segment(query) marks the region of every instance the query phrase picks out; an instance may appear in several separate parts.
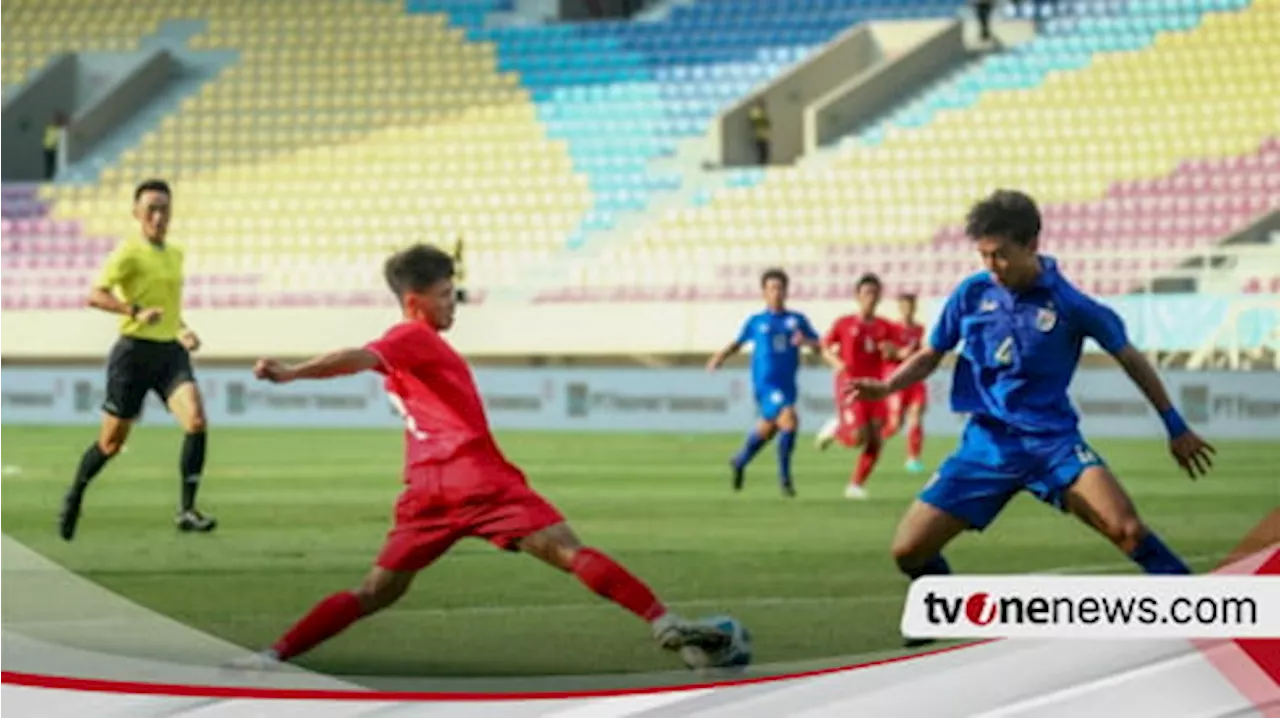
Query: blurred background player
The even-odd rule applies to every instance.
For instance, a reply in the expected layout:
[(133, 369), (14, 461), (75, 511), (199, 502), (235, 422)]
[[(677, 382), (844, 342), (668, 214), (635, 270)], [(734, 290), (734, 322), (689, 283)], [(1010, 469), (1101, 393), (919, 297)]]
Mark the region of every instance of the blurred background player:
[(650, 624), (655, 640), (668, 651), (694, 646), (714, 653), (730, 638), (709, 625), (687, 623), (667, 610), (646, 585), (604, 553), (582, 545), (559, 511), (529, 486), (525, 475), (505, 458), (492, 434), (475, 381), (466, 362), (440, 335), (453, 325), (457, 299), (452, 256), (432, 246), (417, 245), (392, 256), (385, 265), (386, 281), (401, 305), (404, 320), (364, 347), (338, 350), (293, 366), (263, 358), (253, 367), (256, 378), (276, 383), (338, 377), (372, 370), (384, 375), (387, 394), (405, 419), (404, 490), (396, 506), (395, 523), (374, 566), (356, 590), (334, 593), (317, 604), (269, 649), (234, 663), (236, 668), (257, 669), (299, 656), (365, 617), (390, 606), (405, 594), (416, 574), (436, 561), (463, 537), (484, 538), (504, 550), (524, 552), (577, 577), (587, 587)]
[(864, 486), (878, 460), (882, 444), (882, 433), (888, 417), (886, 402), (882, 399), (863, 399), (846, 406), (843, 397), (850, 381), (859, 378), (883, 378), (885, 358), (894, 351), (893, 341), (897, 333), (891, 323), (876, 315), (882, 292), (882, 283), (877, 275), (869, 273), (860, 277), (856, 286), (857, 314), (842, 316), (836, 320), (822, 340), (823, 349), (831, 364), (838, 367), (834, 377), (837, 414), (822, 427), (817, 438), (818, 449), (826, 449), (834, 439), (849, 447), (862, 447), (862, 451), (845, 492), (847, 498), (863, 499), (868, 497)]
[(743, 486), (745, 468), (759, 451), (777, 434), (778, 475), (782, 492), (791, 498), (796, 495), (791, 472), (791, 463), (799, 421), (795, 406), (798, 394), (797, 381), (802, 346), (820, 352), (818, 335), (805, 315), (786, 309), (789, 276), (780, 269), (770, 269), (762, 274), (761, 284), (766, 310), (746, 318), (735, 341), (711, 357), (706, 368), (712, 373), (747, 343), (752, 343), (751, 372), (754, 396), (759, 410), (759, 421), (749, 432), (742, 448), (731, 460), (733, 489), (738, 492)]
[[(888, 419), (883, 435), (886, 441), (897, 433), (905, 423), (907, 431), (907, 458), (904, 468), (911, 473), (922, 473), (925, 468), (920, 458), (924, 440), (923, 416), (927, 409), (927, 384), (922, 381), (889, 396), (887, 400)], [(920, 349), (923, 343), (924, 327), (916, 321), (917, 295), (905, 292), (898, 297), (899, 322), (895, 324), (894, 350), (885, 361), (884, 378), (888, 379), (904, 361)]]
[(965, 529), (984, 530), (1016, 493), (1025, 490), (1061, 510), (1070, 512), (1104, 536), (1150, 574), (1188, 574), (1191, 570), (1140, 519), (1131, 499), (1101, 457), (1083, 438), (1067, 391), (1077, 368), (1085, 338), (1091, 338), (1116, 359), (1166, 424), (1172, 457), (1193, 478), (1208, 471), (1213, 448), (1190, 430), (1171, 401), (1161, 380), (1144, 355), (1130, 343), (1122, 320), (1113, 310), (1085, 295), (1059, 273), (1055, 260), (1037, 254), (1042, 219), (1033, 199), (1021, 192), (1002, 190), (975, 204), (967, 216), (966, 233), (975, 243), (988, 270), (966, 278), (949, 296), (925, 348), (907, 360), (887, 382), (876, 378), (856, 379), (849, 388), (853, 400), (881, 398), (921, 381), (939, 366), (944, 354), (964, 342), (954, 370), (951, 398), (953, 412), (970, 414), (958, 448), (943, 464), (902, 518), (891, 549), (899, 568), (911, 578), (951, 572), (941, 550)]
[(69, 541), (74, 537), (85, 492), (90, 482), (123, 446), (148, 394), (154, 391), (166, 404), (185, 433), (179, 466), (181, 491), (176, 527), (183, 532), (209, 532), (217, 526), (214, 518), (197, 512), (195, 502), (205, 460), (207, 442), (205, 412), (188, 354), (200, 346), (199, 338), (181, 319), (184, 251), (166, 241), (172, 208), (172, 195), (166, 181), (149, 179), (135, 188), (133, 213), (139, 224), (139, 236), (122, 241), (109, 256), (87, 300), (90, 306), (120, 316), (120, 337), (111, 350), (107, 363), (106, 392), (99, 438), (83, 453), (75, 478), (65, 497), (60, 518), (60, 536)]

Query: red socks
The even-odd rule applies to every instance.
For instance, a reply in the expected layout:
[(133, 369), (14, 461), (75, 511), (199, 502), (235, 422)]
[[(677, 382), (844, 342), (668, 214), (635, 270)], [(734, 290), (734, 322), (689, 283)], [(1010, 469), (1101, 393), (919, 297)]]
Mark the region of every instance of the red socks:
[(924, 439), (923, 428), (921, 424), (913, 425), (908, 431), (907, 442), (908, 443), (907, 450), (908, 458), (912, 460), (918, 459), (921, 454)]
[(319, 602), (278, 641), (272, 648), (277, 653), (280, 660), (286, 660), (306, 652), (328, 639), (340, 633), (364, 615), (364, 610), (355, 594), (349, 591), (344, 591), (332, 595)]
[(878, 446), (875, 450), (865, 449), (860, 455), (853, 480), (853, 483), (858, 486), (864, 486), (875, 465), (878, 460), (879, 452)]
[(666, 609), (645, 584), (604, 553), (592, 548), (583, 548), (577, 551), (572, 564), (572, 571), (580, 581), (597, 594), (616, 603), (642, 619), (650, 622), (664, 614)]

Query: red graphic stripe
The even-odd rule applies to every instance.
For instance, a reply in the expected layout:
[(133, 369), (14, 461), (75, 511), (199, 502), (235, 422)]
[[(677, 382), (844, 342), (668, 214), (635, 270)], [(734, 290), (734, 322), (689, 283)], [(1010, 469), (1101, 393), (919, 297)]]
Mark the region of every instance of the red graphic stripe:
[(236, 699), (366, 701), (469, 701), (578, 699), (679, 692), (711, 688), (742, 686), (819, 676), (901, 662), (977, 646), (993, 641), (983, 640), (904, 656), (900, 656), (854, 665), (790, 674), (665, 687), (661, 686), (630, 689), (613, 689), (571, 692), (512, 692), (506, 693), (397, 691), (264, 688), (171, 684), (92, 679), (8, 671), (0, 672), (0, 682), (30, 687), (106, 693), (156, 695), (180, 697)]

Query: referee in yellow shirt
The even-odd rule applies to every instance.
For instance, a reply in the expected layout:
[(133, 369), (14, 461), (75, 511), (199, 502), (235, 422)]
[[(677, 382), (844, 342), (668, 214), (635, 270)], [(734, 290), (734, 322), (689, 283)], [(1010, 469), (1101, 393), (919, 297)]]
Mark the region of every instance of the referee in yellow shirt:
[(98, 439), (84, 452), (74, 481), (65, 498), (60, 520), (60, 536), (69, 541), (74, 537), (84, 495), (91, 480), (123, 446), (148, 394), (154, 391), (165, 402), (185, 433), (180, 462), (181, 498), (175, 526), (183, 532), (208, 532), (216, 528), (216, 520), (195, 510), (195, 501), (206, 454), (206, 423), (202, 400), (196, 384), (188, 352), (199, 349), (199, 338), (182, 322), (183, 251), (165, 241), (171, 214), (171, 189), (163, 180), (148, 180), (135, 188), (133, 213), (140, 226), (140, 236), (122, 241), (109, 256), (89, 296), (88, 305), (120, 317), (120, 337), (112, 349), (107, 364), (107, 385), (103, 420)]

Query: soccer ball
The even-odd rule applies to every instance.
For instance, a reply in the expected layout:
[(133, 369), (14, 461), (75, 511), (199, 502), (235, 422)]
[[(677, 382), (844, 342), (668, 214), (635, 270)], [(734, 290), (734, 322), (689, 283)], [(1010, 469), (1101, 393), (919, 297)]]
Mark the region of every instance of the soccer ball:
[(743, 668), (751, 663), (752, 655), (752, 638), (748, 629), (738, 620), (726, 615), (721, 615), (700, 619), (695, 623), (713, 627), (729, 634), (731, 640), (725, 648), (712, 653), (694, 646), (685, 646), (680, 651), (681, 658), (689, 669), (700, 670), (716, 668)]

